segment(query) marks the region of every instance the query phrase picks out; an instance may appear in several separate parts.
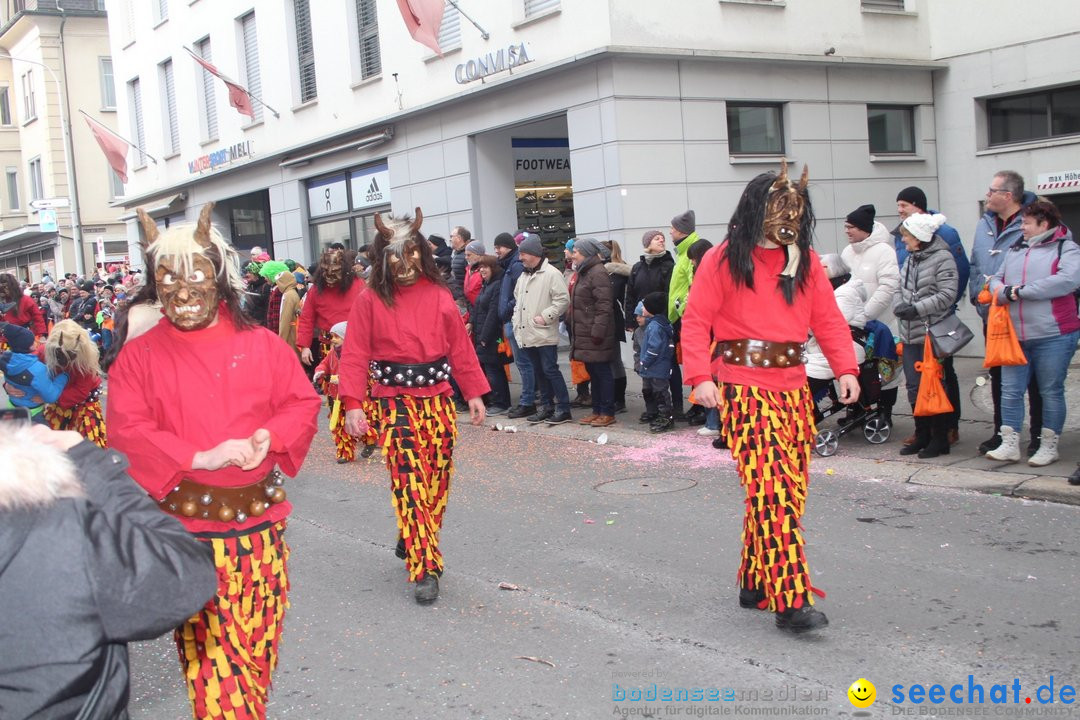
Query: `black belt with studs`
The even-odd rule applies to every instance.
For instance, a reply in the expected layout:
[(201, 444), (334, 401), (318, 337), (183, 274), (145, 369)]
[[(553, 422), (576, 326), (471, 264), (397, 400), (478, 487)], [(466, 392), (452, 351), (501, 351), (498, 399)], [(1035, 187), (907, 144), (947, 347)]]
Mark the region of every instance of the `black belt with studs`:
[(432, 386), (440, 382), (449, 381), (451, 368), (447, 358), (443, 357), (434, 361), (422, 363), (409, 364), (392, 361), (374, 360), (370, 362), (370, 372), (375, 381), (381, 385), (395, 387), (413, 387)]

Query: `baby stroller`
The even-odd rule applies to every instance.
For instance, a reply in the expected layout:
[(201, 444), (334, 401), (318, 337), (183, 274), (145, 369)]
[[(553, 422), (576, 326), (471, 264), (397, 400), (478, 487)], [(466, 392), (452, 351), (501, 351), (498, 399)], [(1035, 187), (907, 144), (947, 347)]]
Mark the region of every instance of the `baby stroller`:
[[(860, 393), (858, 401), (851, 405), (844, 405), (840, 402), (835, 379), (808, 378), (809, 388), (813, 396), (815, 425), (820, 428), (822, 421), (837, 414), (841, 417), (836, 428), (819, 429), (815, 436), (814, 451), (822, 457), (828, 457), (836, 454), (841, 436), (860, 429), (865, 439), (872, 444), (884, 444), (891, 435), (891, 422), (880, 407), (883, 379), (880, 373), (880, 358), (869, 357), (859, 365), (859, 380)], [(852, 328), (853, 341), (865, 346), (869, 335), (864, 329)]]

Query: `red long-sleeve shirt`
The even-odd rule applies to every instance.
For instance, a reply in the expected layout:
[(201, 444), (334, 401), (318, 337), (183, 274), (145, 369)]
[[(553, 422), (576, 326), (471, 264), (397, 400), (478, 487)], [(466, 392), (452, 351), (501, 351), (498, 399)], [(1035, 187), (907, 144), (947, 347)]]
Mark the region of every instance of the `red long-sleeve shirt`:
[[(360, 294), (350, 313), (339, 372), (339, 392), (348, 410), (358, 408), (368, 395), (369, 362), (373, 359), (410, 364), (432, 362), (444, 356), (448, 358), (453, 376), (465, 398), (471, 399), (489, 392), (490, 388), (462, 322), (459, 311), (449, 291), (422, 277), (416, 284), (396, 289), (393, 307), (387, 307), (374, 291), (369, 290)], [(403, 387), (374, 384), (374, 397), (391, 397), (399, 395), (430, 397), (451, 392), (450, 383), (443, 381), (420, 387)]]
[(347, 320), (351, 309), (356, 299), (366, 287), (362, 279), (356, 278), (346, 292), (334, 287), (320, 290), (316, 285), (312, 285), (305, 296), (302, 310), (298, 321), (296, 343), (299, 349), (310, 347), (316, 328), (327, 333), (336, 323)]
[(694, 386), (716, 376), (720, 382), (753, 386), (773, 391), (787, 391), (799, 388), (806, 382), (805, 365), (765, 368), (726, 364), (721, 358), (711, 361), (711, 341), (750, 339), (778, 342), (805, 342), (812, 331), (836, 376), (858, 373), (850, 329), (836, 303), (832, 288), (815, 252), (810, 251), (808, 286), (796, 292), (795, 303), (788, 305), (778, 287), (778, 277), (786, 262), (786, 254), (782, 248), (768, 249), (758, 246), (753, 249), (754, 289), (736, 285), (726, 262), (720, 263), (724, 243), (706, 253), (695, 274), (681, 328), (681, 336), (685, 383)]
[(40, 307), (30, 296), (22, 295), (19, 299), (17, 305), (2, 316), (3, 321), (28, 328), (38, 337), (46, 336), (48, 332), (44, 316)]
[[(220, 487), (244, 486), (258, 481), (277, 465), (286, 475), (295, 476), (304, 460), (316, 430), (320, 401), (292, 351), (278, 336), (261, 327), (238, 331), (223, 304), (215, 326), (190, 332), (178, 330), (165, 318), (144, 334), (128, 341), (110, 370), (107, 415), (110, 446), (128, 456), (131, 476), (156, 500), (170, 492), (182, 476), (200, 483)], [(271, 432), (271, 447), (263, 462), (250, 472), (231, 465), (215, 471), (191, 470), (195, 452), (209, 450), (226, 440), (248, 438), (260, 427)], [(193, 518), (180, 518), (191, 532), (219, 531), (245, 528), (286, 517), (292, 508), (287, 501), (273, 505), (260, 517), (251, 517), (243, 524)]]

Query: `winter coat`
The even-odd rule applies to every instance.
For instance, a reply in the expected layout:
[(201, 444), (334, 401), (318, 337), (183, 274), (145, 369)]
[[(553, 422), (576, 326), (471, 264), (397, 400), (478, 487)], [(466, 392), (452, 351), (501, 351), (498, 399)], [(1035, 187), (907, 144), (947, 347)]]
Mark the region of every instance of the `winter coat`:
[(473, 341), (478, 359), (482, 364), (501, 364), (503, 357), (497, 352), (503, 326), (499, 319), (498, 306), (502, 282), (502, 277), (494, 277), (483, 285), (474, 305), (470, 320), (473, 331)]
[(668, 293), (670, 288), (671, 278), (676, 263), (670, 253), (666, 252), (658, 256), (641, 255), (639, 260), (632, 268), (627, 283), (624, 305), (625, 326), (628, 330), (637, 327), (633, 315), (634, 308), (641, 302), (646, 295), (657, 291)]
[[(945, 241), (952, 253), (957, 266), (958, 278), (958, 290), (956, 300), (956, 304), (960, 303), (972, 277), (968, 257), (958, 232), (950, 224), (943, 224), (936, 233)], [(902, 223), (892, 230), (899, 268), (902, 269), (909, 254), (903, 241), (900, 230)], [(937, 210), (929, 210), (928, 214), (937, 214)], [(980, 281), (980, 289), (982, 285)]]
[(876, 319), (890, 325), (893, 320), (892, 307), (895, 296), (899, 288), (900, 280), (897, 257), (889, 231), (881, 222), (874, 222), (870, 236), (860, 242), (848, 244), (841, 252), (841, 257), (850, 269), (852, 278), (860, 280), (865, 290), (867, 297), (864, 307), (852, 317), (848, 318), (849, 324), (862, 328), (870, 321)]
[(50, 376), (47, 366), (34, 354), (16, 353), (10, 350), (0, 353), (0, 370), (3, 374), (4, 386), (11, 406), (37, 409), (47, 403), (56, 403), (68, 380), (67, 373), (60, 373), (54, 377)]
[[(868, 298), (867, 288), (861, 279), (854, 277), (851, 280), (835, 289), (834, 294), (837, 305), (849, 326), (863, 327), (854, 320), (864, 313)], [(830, 379), (835, 376), (817, 340), (811, 334), (806, 347), (807, 358), (806, 369), (808, 377), (819, 379)], [(866, 351), (862, 344), (853, 340), (853, 344), (857, 363), (861, 365), (866, 359)], [(890, 242), (884, 245), (889, 252), (895, 258)], [(886, 239), (888, 234), (886, 229)]]
[(297, 284), (294, 275), (286, 272), (279, 275), (276, 281), (276, 286), (281, 294), (279, 321), (277, 331), (278, 335), (284, 339), (290, 347), (295, 348), (297, 337), (297, 325), (300, 312), (300, 297), (296, 288)]
[[(1005, 258), (1006, 251), (1018, 242), (1023, 240), (1021, 227), (1022, 213), (1018, 212), (1002, 230), (998, 233), (996, 213), (988, 211), (980, 219), (976, 228), (971, 254), (970, 265), (971, 271), (968, 287), (968, 291), (971, 303), (976, 306), (977, 311), (984, 320), (989, 310), (989, 305), (982, 305), (977, 302), (977, 295), (992, 276), (997, 274)], [(1038, 199), (1033, 193), (1025, 190), (1021, 203), (1023, 208)]]
[(926, 335), (926, 325), (935, 323), (954, 313), (954, 302), (958, 279), (953, 254), (943, 239), (935, 235), (927, 247), (910, 254), (901, 274), (901, 289), (894, 304), (894, 310), (900, 302), (913, 304), (919, 314), (916, 320), (898, 319), (899, 337), (905, 343), (922, 344)]
[(697, 233), (693, 232), (676, 245), (676, 259), (668, 290), (668, 319), (673, 323), (677, 322), (684, 314), (688, 295), (693, 276), (693, 267), (688, 255), (689, 248), (699, 239)]
[(516, 247), (509, 253), (497, 261), (503, 272), (501, 283), (498, 309), (500, 321), (504, 323), (510, 322), (513, 314), (514, 304), (514, 290), (517, 282), (523, 271), (524, 267)]
[(571, 338), (571, 358), (585, 363), (610, 362), (615, 356), (615, 340), (612, 326), (614, 318), (611, 282), (600, 258), (594, 255), (581, 264), (577, 271), (577, 279), (570, 294), (570, 308), (567, 317)]
[(669, 379), (675, 360), (674, 337), (674, 332), (670, 322), (666, 316), (655, 315), (649, 318), (643, 330), (638, 371), (643, 378)]
[(96, 330), (98, 327), (96, 322), (97, 304), (97, 300), (94, 295), (90, 294), (85, 297), (80, 297), (73, 300), (69, 307), (68, 317), (85, 329), (90, 330)]
[(1060, 225), (1028, 241), (1020, 240), (1006, 253), (1000, 269), (990, 280), (990, 292), (1002, 301), (1000, 290), (1006, 286), (1020, 287), (1017, 301), (1008, 303), (1014, 329), (1020, 341), (1056, 337), (1080, 329), (1076, 298), (1073, 293), (1080, 285), (1080, 249), (1067, 227)]
[(265, 326), (269, 303), (270, 285), (264, 278), (260, 277), (255, 281), (248, 284), (244, 299), (244, 309), (248, 315), (261, 325)]
[(612, 288), (612, 300), (614, 323), (613, 329), (615, 341), (622, 343), (626, 342), (625, 328), (627, 311), (633, 318), (633, 307), (625, 308), (623, 304), (631, 270), (630, 266), (625, 263), (608, 262), (604, 265), (609, 275)]
[(450, 259), (451, 276), (448, 283), (450, 288), (455, 299), (464, 298), (464, 282), (467, 264), (464, 250), (459, 251), (452, 251)]
[(0, 440), (0, 526), (0, 608), (0, 716), (6, 720), (30, 718), (74, 718), (85, 707), (85, 717), (97, 720), (125, 718), (129, 691), (128, 642), (153, 638), (171, 630), (200, 609), (217, 592), (217, 576), (210, 546), (194, 539), (176, 519), (166, 514), (126, 475), (127, 461), (115, 451), (105, 451), (84, 440), (66, 453), (32, 440), (28, 433), (1, 431)]
[[(558, 326), (560, 317), (567, 309), (569, 302), (569, 294), (561, 272), (544, 259), (534, 271), (524, 269), (514, 288), (514, 306), (512, 316), (512, 327), (515, 340), (520, 347), (534, 347), (558, 345), (559, 339)], [(544, 325), (537, 324), (533, 319), (540, 315), (545, 321)]]

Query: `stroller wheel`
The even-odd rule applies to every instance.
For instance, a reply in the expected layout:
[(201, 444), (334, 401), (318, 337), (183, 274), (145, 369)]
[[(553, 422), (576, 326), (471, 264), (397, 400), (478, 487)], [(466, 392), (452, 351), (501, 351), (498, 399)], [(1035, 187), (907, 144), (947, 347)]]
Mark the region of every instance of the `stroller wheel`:
[(829, 457), (837, 452), (839, 441), (839, 436), (831, 429), (820, 431), (814, 437), (815, 442), (814, 449), (821, 457)]
[(891, 434), (891, 425), (886, 418), (879, 416), (874, 416), (867, 420), (863, 429), (863, 434), (867, 441), (873, 444), (881, 444), (886, 442), (889, 438)]

